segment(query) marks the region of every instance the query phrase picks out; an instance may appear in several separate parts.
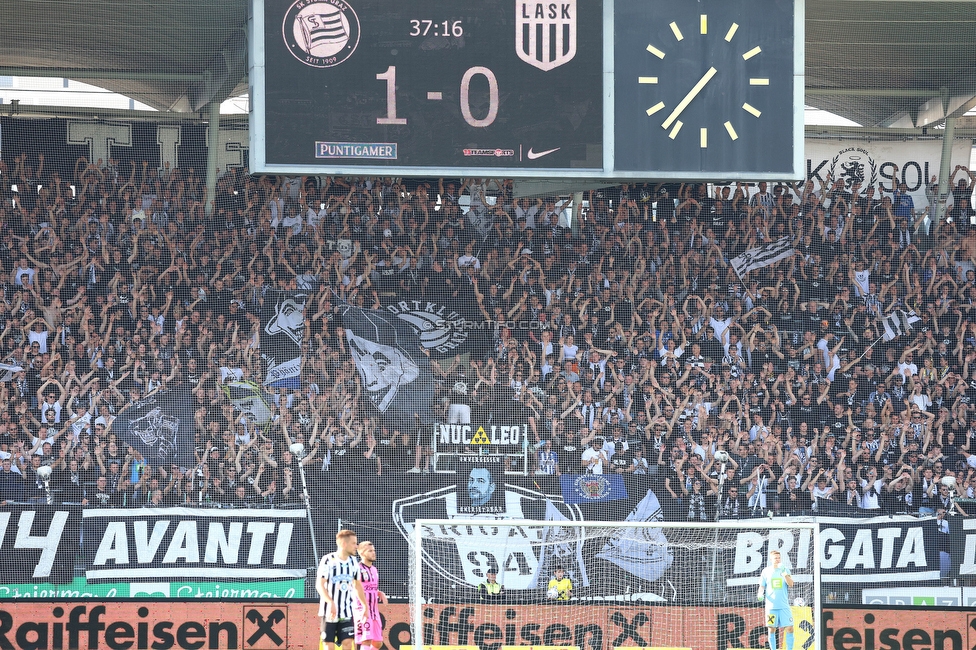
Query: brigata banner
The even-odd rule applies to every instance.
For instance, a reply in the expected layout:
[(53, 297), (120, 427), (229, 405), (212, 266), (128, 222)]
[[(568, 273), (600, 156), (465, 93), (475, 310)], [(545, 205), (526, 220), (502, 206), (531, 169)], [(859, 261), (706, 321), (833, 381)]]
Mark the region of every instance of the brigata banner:
[[(827, 586), (848, 583), (861, 585), (872, 584), (916, 584), (940, 579), (940, 540), (934, 520), (921, 520), (906, 516), (861, 519), (826, 517), (815, 518), (820, 527), (821, 566), (822, 582)], [(736, 536), (731, 574), (727, 581), (727, 586), (757, 585), (769, 550), (780, 550), (797, 572), (810, 568), (802, 564), (813, 542), (811, 531), (806, 529), (772, 530), (767, 539), (758, 531), (739, 531)]]
[(83, 514), (83, 560), (87, 582), (181, 579), (281, 579), (305, 577), (307, 567), (313, 564), (309, 531), (304, 510), (232, 510), (177, 508), (109, 509), (86, 510)]
[(81, 511), (80, 507), (39, 505), (35, 506), (7, 506), (0, 513), (0, 555), (3, 559), (3, 582), (26, 582), (42, 580), (52, 582), (69, 582), (72, 576), (74, 559), (78, 552)]
[(514, 454), (521, 453), (528, 434), (528, 424), (495, 423), (448, 424), (438, 423), (433, 425), (436, 448), (439, 453), (452, 453), (477, 452), (490, 449), (490, 453), (505, 453)]

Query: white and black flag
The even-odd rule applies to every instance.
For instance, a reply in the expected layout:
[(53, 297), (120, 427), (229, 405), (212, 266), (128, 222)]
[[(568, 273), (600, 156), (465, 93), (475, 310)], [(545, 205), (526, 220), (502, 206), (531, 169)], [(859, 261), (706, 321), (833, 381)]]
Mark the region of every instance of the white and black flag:
[(914, 310), (905, 311), (901, 310), (897, 310), (881, 318), (881, 324), (883, 328), (883, 339), (890, 342), (900, 335), (907, 334), (913, 330), (912, 324), (921, 320)]
[(787, 236), (747, 250), (741, 254), (731, 259), (730, 263), (738, 276), (742, 278), (750, 271), (765, 267), (792, 256), (795, 252), (791, 239)]
[(431, 408), (434, 392), (434, 383), (429, 358), (424, 354), (418, 331), (395, 315), (382, 311), (346, 306), (342, 319), (349, 350), (355, 362), (368, 398), (389, 425), (405, 433), (414, 433), (418, 427), (433, 424)]
[(165, 466), (175, 463), (182, 467), (192, 467), (196, 464), (194, 435), (195, 431), (194, 411), (191, 387), (182, 382), (175, 387), (158, 389), (140, 400), (127, 404), (111, 424), (111, 431), (117, 435), (121, 443), (133, 447), (152, 467)]
[(266, 373), (264, 385), (274, 387), (300, 388), (301, 357), (305, 326), (305, 307), (309, 296), (303, 291), (270, 291), (266, 294), (261, 317), (261, 354), (266, 363)]

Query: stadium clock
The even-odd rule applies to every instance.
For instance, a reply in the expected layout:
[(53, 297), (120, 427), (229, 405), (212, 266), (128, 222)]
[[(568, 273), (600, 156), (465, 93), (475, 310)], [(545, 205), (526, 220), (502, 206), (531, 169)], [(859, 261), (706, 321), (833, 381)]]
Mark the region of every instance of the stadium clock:
[[(616, 168), (621, 169), (651, 169), (666, 164), (678, 168), (717, 173), (757, 170), (789, 169), (796, 158), (797, 131), (802, 128), (802, 60), (794, 48), (798, 16), (802, 20), (802, 6), (791, 1), (699, 0), (694, 1), (654, 0), (647, 2), (617, 2), (615, 19), (618, 31), (615, 47), (616, 122), (632, 125), (629, 131), (616, 130)], [(625, 30), (633, 37), (620, 38)]]
[(262, 77), (265, 162), (269, 165), (320, 165), (330, 168), (370, 167), (592, 169), (602, 168), (603, 110), (602, 87), (603, 51), (602, 0), (484, 0), (391, 2), (387, 0), (257, 0), (254, 13), (263, 21), (263, 55), (267, 73)]

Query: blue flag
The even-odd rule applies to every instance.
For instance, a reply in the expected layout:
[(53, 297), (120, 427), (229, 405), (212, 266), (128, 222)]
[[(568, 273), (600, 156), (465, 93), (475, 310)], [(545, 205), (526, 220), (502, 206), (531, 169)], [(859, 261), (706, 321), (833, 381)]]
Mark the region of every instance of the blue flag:
[(620, 499), (626, 499), (628, 495), (622, 476), (616, 474), (610, 475), (591, 474), (579, 475), (562, 474), (559, 479), (565, 504), (573, 504), (602, 502)]

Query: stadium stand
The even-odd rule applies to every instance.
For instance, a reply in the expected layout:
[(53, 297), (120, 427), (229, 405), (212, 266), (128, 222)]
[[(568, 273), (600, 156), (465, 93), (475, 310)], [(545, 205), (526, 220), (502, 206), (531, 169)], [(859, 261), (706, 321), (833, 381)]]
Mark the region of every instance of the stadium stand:
[[(837, 184), (822, 192), (809, 185), (628, 185), (586, 192), (581, 206), (561, 197), (513, 199), (511, 182), (487, 179), (417, 180), (253, 177), (233, 169), (220, 178), (210, 217), (202, 179), (190, 170), (76, 160), (73, 177), (63, 178), (48, 161), (18, 154), (10, 170), (0, 161), (0, 272), (0, 332), (5, 380), (0, 386), (0, 498), (6, 503), (55, 499), (96, 508), (210, 503), (228, 507), (274, 507), (300, 504), (299, 462), (313, 482), (335, 473), (403, 474), (430, 471), (426, 434), (392, 428), (375, 416), (341, 325), (341, 306), (378, 307), (393, 298), (470, 305), (469, 319), (489, 323), (478, 345), (433, 362), (437, 418), (459, 409), (477, 420), (502, 412), (529, 423), (532, 464), (524, 470), (544, 474), (603, 472), (642, 474), (658, 483), (665, 514), (676, 520), (807, 512), (933, 513), (942, 508), (962, 510), (939, 479), (954, 475), (961, 496), (972, 498), (976, 489), (973, 414), (976, 391), (976, 234), (970, 226), (973, 173), (957, 167), (951, 221), (933, 228), (906, 192)], [(229, 398), (228, 381), (262, 383), (266, 369), (260, 350), (261, 304), (272, 290), (306, 291), (301, 387), (273, 389), (266, 397), (272, 425), (258, 428)], [(192, 385), (194, 418), (193, 463), (152, 464), (111, 430), (116, 413), (178, 381)], [(37, 473), (46, 464), (55, 470), (49, 488)], [(297, 441), (310, 452), (301, 461), (289, 449)]]

